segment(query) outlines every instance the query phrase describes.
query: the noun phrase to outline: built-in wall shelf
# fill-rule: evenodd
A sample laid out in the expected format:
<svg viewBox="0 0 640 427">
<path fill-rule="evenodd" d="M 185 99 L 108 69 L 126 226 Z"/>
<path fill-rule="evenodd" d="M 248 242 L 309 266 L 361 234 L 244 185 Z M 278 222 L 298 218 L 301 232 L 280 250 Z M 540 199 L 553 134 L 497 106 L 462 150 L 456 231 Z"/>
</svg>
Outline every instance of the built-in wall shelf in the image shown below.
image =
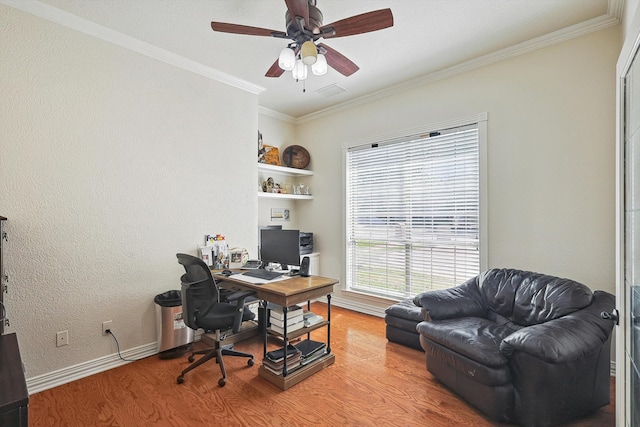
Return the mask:
<svg viewBox="0 0 640 427">
<path fill-rule="evenodd" d="M 299 169 L 262 163 L 258 163 L 258 170 L 261 176 L 260 180 L 265 180 L 269 175 L 280 176 L 299 177 L 312 176 L 314 171 L 303 169 Z M 285 193 L 273 193 L 258 191 L 258 198 L 283 199 L 306 200 L 313 200 L 313 195 Z M 280 181 L 276 177 L 276 182 Z"/>
<path fill-rule="evenodd" d="M 303 176 L 312 176 L 314 171 L 303 169 L 299 169 L 280 166 L 262 163 L 258 163 L 258 171 L 270 172 L 281 175 L 287 175 L 296 176 L 294 175 Z"/>
<path fill-rule="evenodd" d="M 261 198 L 285 199 L 311 200 L 314 197 L 311 195 L 300 195 L 292 194 L 276 193 L 258 192 L 258 197 Z"/>
</svg>

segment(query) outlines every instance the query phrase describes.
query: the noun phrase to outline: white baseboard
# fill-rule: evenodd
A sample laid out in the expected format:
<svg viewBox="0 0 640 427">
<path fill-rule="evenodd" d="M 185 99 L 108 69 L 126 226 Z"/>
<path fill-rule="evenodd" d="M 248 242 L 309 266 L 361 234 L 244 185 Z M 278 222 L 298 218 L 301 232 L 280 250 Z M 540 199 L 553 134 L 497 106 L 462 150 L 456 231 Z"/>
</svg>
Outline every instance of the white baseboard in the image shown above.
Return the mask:
<svg viewBox="0 0 640 427">
<path fill-rule="evenodd" d="M 120 359 L 117 353 L 109 355 L 30 378 L 26 380 L 28 390 L 29 394 L 33 394 L 68 383 L 98 373 L 126 364 L 131 362 Z M 384 309 L 377 307 L 336 297 L 332 297 L 331 304 L 343 308 L 379 317 L 384 317 Z M 154 342 L 120 352 L 123 358 L 134 360 L 155 355 L 158 353 L 157 348 L 157 343 Z M 202 330 L 196 331 L 194 341 L 199 341 Z M 325 297 L 317 300 L 326 303 L 327 299 Z"/>
<path fill-rule="evenodd" d="M 92 375 L 101 372 L 123 365 L 131 362 L 120 359 L 117 353 L 99 358 L 30 378 L 26 380 L 28 391 L 30 395 Z M 339 307 L 363 313 L 379 317 L 384 317 L 384 309 L 366 304 L 336 297 L 332 297 L 331 304 Z M 132 360 L 152 356 L 158 353 L 157 348 L 157 343 L 153 342 L 142 346 L 120 352 L 123 358 Z M 615 377 L 616 369 L 615 361 L 610 361 L 610 372 L 611 376 Z M 196 332 L 195 342 L 200 340 L 201 330 Z M 326 298 L 321 298 L 317 300 L 326 303 Z"/>
<path fill-rule="evenodd" d="M 384 312 L 386 308 L 382 308 L 364 303 L 355 301 L 348 299 L 332 296 L 331 300 L 331 304 L 339 307 L 362 313 L 372 315 L 378 317 L 384 317 L 385 313 Z M 326 298 L 321 298 L 319 301 L 326 303 Z"/>
<path fill-rule="evenodd" d="M 58 370 L 30 378 L 26 380 L 29 395 L 61 385 L 104 371 L 126 364 L 131 362 L 120 359 L 117 353 L 109 355 Z M 120 352 L 123 358 L 132 360 L 139 359 L 157 354 L 157 343 L 155 342 Z"/>
</svg>

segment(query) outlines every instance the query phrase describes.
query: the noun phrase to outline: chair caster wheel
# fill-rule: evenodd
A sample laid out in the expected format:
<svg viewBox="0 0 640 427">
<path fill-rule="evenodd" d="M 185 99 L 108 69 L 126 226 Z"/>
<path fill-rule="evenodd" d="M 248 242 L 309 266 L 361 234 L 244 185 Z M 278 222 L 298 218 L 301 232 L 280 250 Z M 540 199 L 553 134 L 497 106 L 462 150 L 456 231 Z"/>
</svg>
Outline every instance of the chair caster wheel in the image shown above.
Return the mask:
<svg viewBox="0 0 640 427">
<path fill-rule="evenodd" d="M 178 384 L 182 384 L 184 381 L 184 377 L 181 375 L 177 377 L 177 382 Z"/>
<path fill-rule="evenodd" d="M 188 360 L 190 363 L 194 361 L 195 359 L 194 355 L 190 355 L 188 359 Z"/>
<path fill-rule="evenodd" d="M 218 383 L 220 387 L 221 387 L 225 386 L 226 382 L 226 379 L 224 378 L 220 378 L 222 379 L 219 379 Z"/>
<path fill-rule="evenodd" d="M 253 366 L 255 363 L 254 359 L 252 358 L 248 360 L 248 363 L 247 361 L 248 366 Z"/>
</svg>

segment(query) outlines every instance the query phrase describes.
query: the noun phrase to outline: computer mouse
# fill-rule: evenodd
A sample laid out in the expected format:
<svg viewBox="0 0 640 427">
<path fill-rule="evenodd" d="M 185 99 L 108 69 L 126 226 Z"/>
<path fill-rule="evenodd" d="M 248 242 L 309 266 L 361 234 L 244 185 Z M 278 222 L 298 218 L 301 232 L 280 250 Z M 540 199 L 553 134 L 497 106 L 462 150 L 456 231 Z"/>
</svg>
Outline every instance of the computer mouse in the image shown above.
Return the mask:
<svg viewBox="0 0 640 427">
<path fill-rule="evenodd" d="M 221 274 L 227 277 L 231 276 L 234 273 L 230 270 L 226 269 L 222 271 Z"/>
</svg>

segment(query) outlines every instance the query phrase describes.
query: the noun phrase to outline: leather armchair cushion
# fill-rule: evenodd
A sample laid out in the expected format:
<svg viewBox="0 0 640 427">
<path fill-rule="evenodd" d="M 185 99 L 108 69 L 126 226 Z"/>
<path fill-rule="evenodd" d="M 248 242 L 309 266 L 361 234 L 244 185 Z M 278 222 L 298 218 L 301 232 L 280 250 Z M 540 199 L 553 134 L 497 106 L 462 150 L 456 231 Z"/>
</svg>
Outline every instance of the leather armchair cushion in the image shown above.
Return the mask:
<svg viewBox="0 0 640 427">
<path fill-rule="evenodd" d="M 414 296 L 414 304 L 422 308 L 422 317 L 424 321 L 435 320 L 440 320 L 472 316 L 475 317 L 485 317 L 486 311 L 486 306 L 478 290 L 478 278 L 477 276 L 454 288 L 425 292 Z"/>
<path fill-rule="evenodd" d="M 479 292 L 486 307 L 520 325 L 527 326 L 542 323 L 565 315 L 588 306 L 592 302 L 593 294 L 588 287 L 575 281 L 541 274 L 510 269 L 491 269 L 481 274 L 478 283 Z"/>
<path fill-rule="evenodd" d="M 515 331 L 505 325 L 501 325 L 487 319 L 476 317 L 463 317 L 465 318 L 443 320 L 435 322 L 422 322 L 418 324 L 417 331 L 428 339 L 470 359 L 487 366 L 495 368 L 505 366 L 508 362 L 507 357 L 500 352 L 500 345 L 503 339 Z"/>
<path fill-rule="evenodd" d="M 602 291 L 596 291 L 593 295 L 593 303 L 588 307 L 557 319 L 541 324 L 523 328 L 505 338 L 500 348 L 501 352 L 509 357 L 516 351 L 524 352 L 548 363 L 564 363 L 584 357 L 600 349 L 610 336 L 614 323 L 600 318 L 600 313 L 604 311 L 609 312 L 615 305 L 615 296 Z"/>
<path fill-rule="evenodd" d="M 416 329 L 417 324 L 422 320 L 421 308 L 415 305 L 412 299 L 406 299 L 392 305 L 385 310 L 386 337 L 389 341 L 405 345 L 422 351 L 419 340 L 419 335 Z"/>
<path fill-rule="evenodd" d="M 410 320 L 398 317 L 390 316 L 388 314 L 385 318 L 385 322 L 387 326 L 391 326 L 411 333 L 417 336 L 418 332 L 416 331 L 416 327 L 419 321 Z"/>
<path fill-rule="evenodd" d="M 413 322 L 413 326 L 412 328 L 415 332 L 415 326 L 418 322 L 422 321 L 421 311 L 420 307 L 415 305 L 412 299 L 406 299 L 404 300 L 392 305 L 385 310 L 385 319 L 396 318 L 405 319 Z"/>
<path fill-rule="evenodd" d="M 463 356 L 421 335 L 420 340 L 427 356 L 427 367 L 432 373 L 437 374 L 433 369 L 437 366 L 446 366 L 456 373 L 457 383 L 464 377 L 468 377 L 471 382 L 476 382 L 488 386 L 499 386 L 512 383 L 512 378 L 509 366 L 505 364 L 496 367 L 492 367 Z"/>
</svg>

